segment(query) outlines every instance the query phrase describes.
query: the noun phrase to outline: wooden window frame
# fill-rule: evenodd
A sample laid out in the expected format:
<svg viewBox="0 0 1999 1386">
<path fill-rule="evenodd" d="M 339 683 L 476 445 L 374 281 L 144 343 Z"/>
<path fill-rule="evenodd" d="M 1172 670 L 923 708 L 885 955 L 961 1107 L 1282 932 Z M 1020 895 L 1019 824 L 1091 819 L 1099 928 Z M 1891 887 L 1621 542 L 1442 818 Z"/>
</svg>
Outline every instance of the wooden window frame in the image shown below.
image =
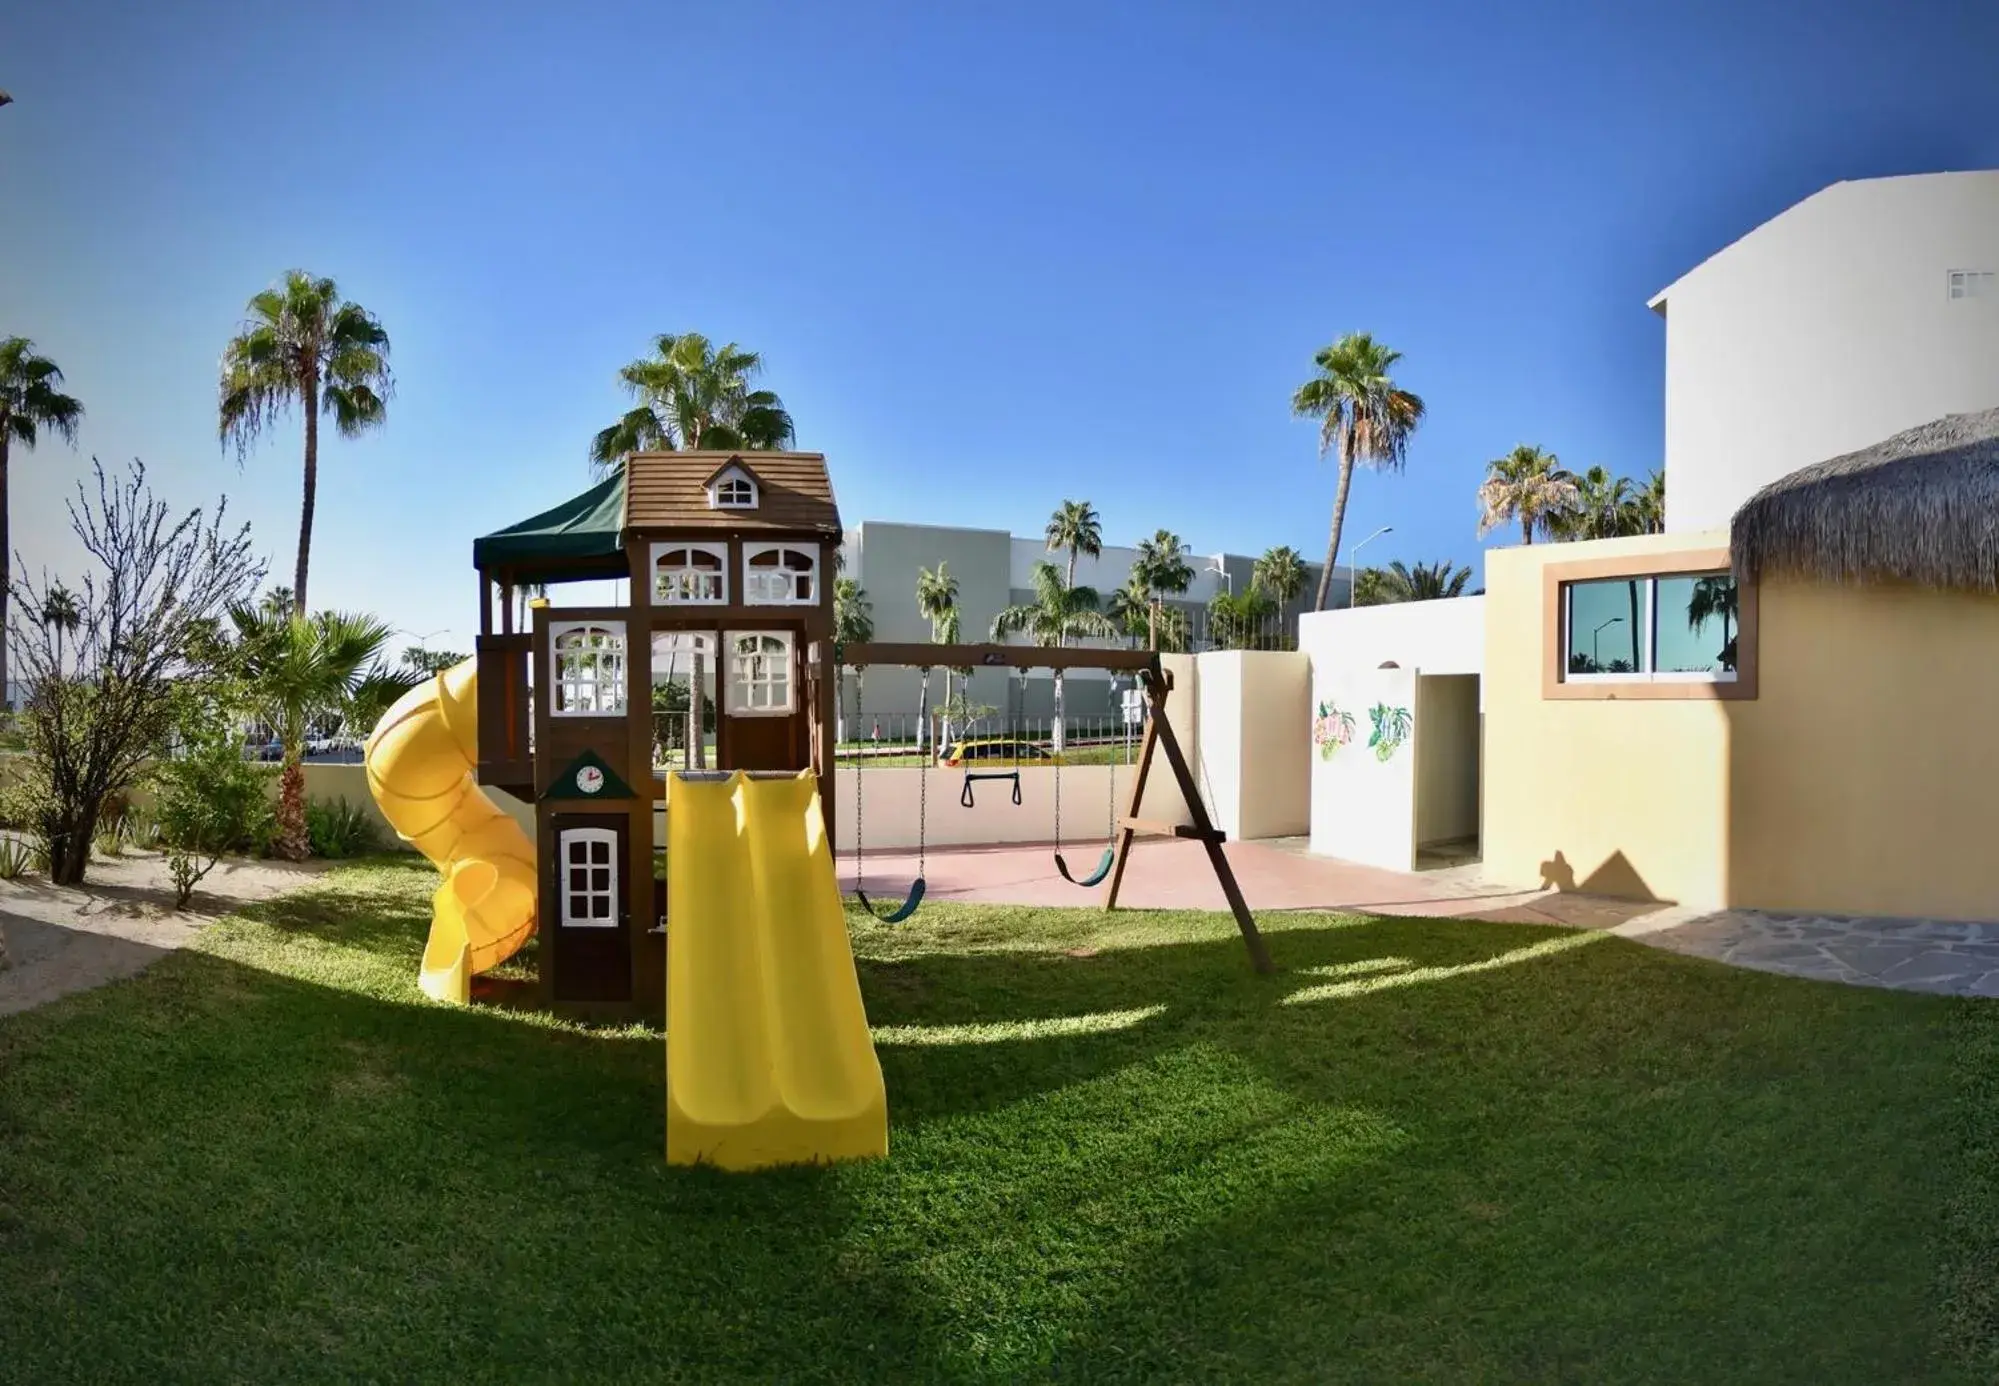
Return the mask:
<svg viewBox="0 0 1999 1386">
<path fill-rule="evenodd" d="M 1732 571 L 1727 548 L 1704 548 L 1660 553 L 1646 552 L 1546 564 L 1542 570 L 1542 695 L 1544 700 L 1607 701 L 1749 701 L 1758 697 L 1758 600 L 1756 586 L 1737 577 L 1737 666 L 1734 680 L 1709 677 L 1589 677 L 1573 680 L 1567 676 L 1564 622 L 1564 589 L 1568 584 L 1593 580 L 1669 578 Z"/>
</svg>

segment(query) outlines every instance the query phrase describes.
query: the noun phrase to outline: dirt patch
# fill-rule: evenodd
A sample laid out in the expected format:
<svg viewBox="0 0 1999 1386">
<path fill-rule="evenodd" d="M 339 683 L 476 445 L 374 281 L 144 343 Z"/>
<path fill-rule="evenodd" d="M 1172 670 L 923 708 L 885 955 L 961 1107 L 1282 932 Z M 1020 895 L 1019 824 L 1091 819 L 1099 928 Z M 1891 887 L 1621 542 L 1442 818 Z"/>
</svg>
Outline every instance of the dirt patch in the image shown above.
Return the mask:
<svg viewBox="0 0 1999 1386">
<path fill-rule="evenodd" d="M 183 945 L 201 928 L 245 903 L 269 898 L 307 882 L 324 868 L 320 865 L 238 860 L 220 864 L 204 881 L 184 911 L 173 909 L 174 894 L 163 856 L 134 850 L 116 858 L 92 860 L 87 885 L 59 888 L 38 877 L 0 882 L 0 927 L 11 966 L 0 972 L 0 1016 L 28 1010 L 63 996 L 137 973 L 156 959 Z"/>
</svg>

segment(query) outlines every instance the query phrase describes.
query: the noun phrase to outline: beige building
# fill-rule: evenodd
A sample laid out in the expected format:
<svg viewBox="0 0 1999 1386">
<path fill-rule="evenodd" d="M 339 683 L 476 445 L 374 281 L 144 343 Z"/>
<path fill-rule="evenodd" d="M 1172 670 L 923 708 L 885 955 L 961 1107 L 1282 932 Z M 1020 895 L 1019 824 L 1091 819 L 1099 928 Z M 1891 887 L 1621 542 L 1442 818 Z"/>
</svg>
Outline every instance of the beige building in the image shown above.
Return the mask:
<svg viewBox="0 0 1999 1386">
<path fill-rule="evenodd" d="M 1999 810 L 1999 409 L 1947 418 L 1785 477 L 1739 509 L 1730 530 L 1502 550 L 1488 556 L 1483 860 L 1495 878 L 1701 906 L 1964 918 L 1999 918 L 1999 857 L 1990 840 Z"/>
</svg>

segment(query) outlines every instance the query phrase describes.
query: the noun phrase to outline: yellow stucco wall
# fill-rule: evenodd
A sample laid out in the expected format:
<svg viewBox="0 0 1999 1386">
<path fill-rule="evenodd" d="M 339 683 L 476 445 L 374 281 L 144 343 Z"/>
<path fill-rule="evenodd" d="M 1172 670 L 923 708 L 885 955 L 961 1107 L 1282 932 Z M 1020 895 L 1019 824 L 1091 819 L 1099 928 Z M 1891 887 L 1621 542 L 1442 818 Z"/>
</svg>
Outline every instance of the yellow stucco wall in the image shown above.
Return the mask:
<svg viewBox="0 0 1999 1386">
<path fill-rule="evenodd" d="M 1549 562 L 1719 546 L 1724 534 L 1657 536 L 1580 545 L 1543 545 L 1488 553 L 1484 860 L 1494 879 L 1525 884 L 1541 882 L 1558 852 L 1569 871 L 1553 873 L 1572 888 L 1673 900 L 1695 906 L 1967 918 L 1999 917 L 1999 598 L 1903 588 L 1857 588 L 1772 580 L 1759 588 L 1758 697 L 1741 701 L 1564 701 L 1543 699 L 1544 632 L 1542 567 Z"/>
<path fill-rule="evenodd" d="M 1725 898 L 1728 777 L 1726 705 L 1712 701 L 1543 701 L 1543 666 L 1555 655 L 1544 647 L 1542 568 L 1547 564 L 1726 545 L 1726 535 L 1673 535 L 1572 544 L 1542 544 L 1487 552 L 1483 856 L 1486 872 L 1499 881 L 1530 886 L 1541 882 L 1599 893 L 1717 905 Z"/>
<path fill-rule="evenodd" d="M 1729 707 L 1728 894 L 1731 902 L 1765 908 L 1964 918 L 1999 918 L 1999 598 L 1904 588 L 1848 588 L 1773 581 L 1761 587 L 1761 696 Z"/>
</svg>

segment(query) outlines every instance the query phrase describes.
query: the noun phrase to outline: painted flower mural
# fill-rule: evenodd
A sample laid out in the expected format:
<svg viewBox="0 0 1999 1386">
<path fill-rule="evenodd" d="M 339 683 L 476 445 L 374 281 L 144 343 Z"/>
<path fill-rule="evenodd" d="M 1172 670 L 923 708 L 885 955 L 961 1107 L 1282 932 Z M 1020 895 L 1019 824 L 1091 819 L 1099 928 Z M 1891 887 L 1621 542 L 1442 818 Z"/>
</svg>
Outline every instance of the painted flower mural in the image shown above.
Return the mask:
<svg viewBox="0 0 1999 1386">
<path fill-rule="evenodd" d="M 1407 739 L 1412 729 L 1411 711 L 1405 707 L 1391 707 L 1383 702 L 1369 709 L 1372 729 L 1368 744 L 1374 750 L 1377 760 L 1386 763 Z"/>
<path fill-rule="evenodd" d="M 1352 741 L 1356 730 L 1355 718 L 1329 701 L 1318 702 L 1312 730 L 1312 740 L 1323 760 L 1331 760 L 1341 747 Z"/>
</svg>

